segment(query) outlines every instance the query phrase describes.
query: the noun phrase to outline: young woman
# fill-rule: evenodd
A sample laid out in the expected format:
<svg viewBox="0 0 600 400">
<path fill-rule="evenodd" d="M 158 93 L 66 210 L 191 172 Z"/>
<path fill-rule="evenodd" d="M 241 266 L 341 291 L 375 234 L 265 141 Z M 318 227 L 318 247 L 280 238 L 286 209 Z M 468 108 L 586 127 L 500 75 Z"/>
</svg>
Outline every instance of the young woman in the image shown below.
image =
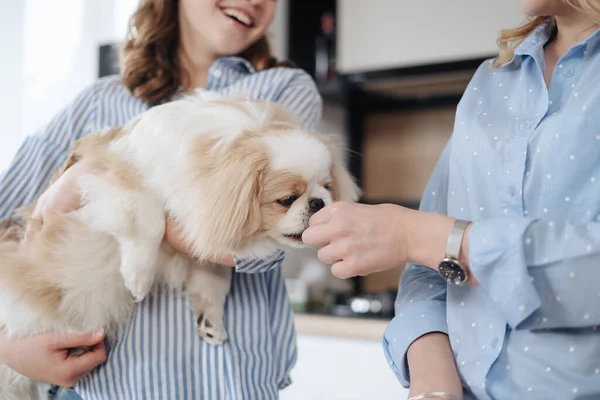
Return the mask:
<svg viewBox="0 0 600 400">
<path fill-rule="evenodd" d="M 531 21 L 522 27 L 502 33 L 500 56 L 480 66 L 458 106 L 454 133 L 434 172 L 423 199 L 422 211 L 413 211 L 392 205 L 376 206 L 337 204 L 316 213 L 303 237 L 306 243 L 320 247 L 320 260 L 333 264 L 333 273 L 343 278 L 409 264 L 401 278 L 395 317 L 385 332 L 384 347 L 389 363 L 403 385 L 410 386 L 411 396 L 440 391 L 428 398 L 525 399 L 600 399 L 600 198 L 600 0 L 522 0 Z M 446 254 L 454 258 L 441 264 Z"/>
<path fill-rule="evenodd" d="M 226 323 L 231 336 L 224 347 L 213 347 L 202 341 L 194 332 L 195 322 L 184 297 L 161 286 L 156 287 L 144 302 L 122 336 L 105 351 L 101 332 L 80 336 L 57 333 L 20 340 L 0 339 L 0 359 L 18 372 L 38 380 L 75 388 L 61 395 L 87 399 L 268 399 L 278 398 L 278 391 L 290 383 L 289 374 L 296 358 L 295 333 L 291 310 L 280 268 L 283 257 L 280 253 L 268 261 L 221 261 L 235 267 L 231 292 L 226 305 Z M 168 101 L 195 88 L 205 88 L 223 93 L 248 92 L 252 98 L 262 98 L 283 104 L 301 117 L 307 127 L 312 127 L 320 119 L 321 99 L 312 80 L 307 74 L 279 63 L 270 54 L 264 34 L 275 16 L 276 0 L 142 0 L 132 19 L 130 36 L 124 48 L 124 69 L 121 77 L 102 79 L 83 92 L 41 132 L 25 141 L 9 169 L 0 181 L 0 219 L 7 219 L 16 208 L 32 200 L 39 194 L 51 175 L 65 159 L 73 142 L 82 136 L 105 127 L 121 125 L 153 105 Z M 35 211 L 40 218 L 77 207 L 79 199 L 74 181 L 85 169 L 85 163 L 77 164 L 43 194 Z M 68 357 L 65 349 L 81 345 L 95 345 L 93 351 L 78 358 Z M 178 248 L 182 248 L 175 231 L 168 229 L 167 239 Z"/>
</svg>

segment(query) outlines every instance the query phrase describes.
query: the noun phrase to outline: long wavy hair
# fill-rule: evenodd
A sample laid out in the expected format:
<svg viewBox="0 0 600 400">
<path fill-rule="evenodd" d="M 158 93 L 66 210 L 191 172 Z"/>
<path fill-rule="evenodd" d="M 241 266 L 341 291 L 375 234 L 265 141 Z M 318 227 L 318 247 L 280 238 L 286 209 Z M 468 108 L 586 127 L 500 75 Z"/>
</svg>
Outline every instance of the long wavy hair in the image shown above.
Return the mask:
<svg viewBox="0 0 600 400">
<path fill-rule="evenodd" d="M 181 88 L 188 90 L 189 80 L 182 66 L 179 56 L 179 0 L 141 0 L 129 23 L 129 29 L 127 39 L 122 50 L 122 70 L 121 79 L 124 85 L 136 96 L 151 104 L 158 104 L 168 101 Z M 272 55 L 267 37 L 263 37 L 239 55 L 249 61 L 257 71 L 279 66 L 286 67 L 293 67 L 293 63 L 287 60 L 279 61 Z"/>
<path fill-rule="evenodd" d="M 503 30 L 497 42 L 499 47 L 499 53 L 494 61 L 494 66 L 499 66 L 511 60 L 514 55 L 515 48 L 530 34 L 539 26 L 546 23 L 550 23 L 550 27 L 556 25 L 553 17 L 545 16 L 547 17 L 539 16 L 529 19 L 526 23 L 519 27 L 514 29 Z M 563 0 L 564 3 L 586 14 L 596 23 L 600 24 L 600 0 Z"/>
</svg>

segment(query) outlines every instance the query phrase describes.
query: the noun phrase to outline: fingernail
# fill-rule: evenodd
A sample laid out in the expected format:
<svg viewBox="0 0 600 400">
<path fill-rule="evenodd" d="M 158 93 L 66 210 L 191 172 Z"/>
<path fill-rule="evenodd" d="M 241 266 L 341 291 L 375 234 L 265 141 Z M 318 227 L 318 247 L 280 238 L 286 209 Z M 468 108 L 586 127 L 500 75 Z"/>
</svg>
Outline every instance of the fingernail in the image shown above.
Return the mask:
<svg viewBox="0 0 600 400">
<path fill-rule="evenodd" d="M 94 331 L 92 334 L 93 338 L 99 338 L 103 337 L 105 333 L 104 330 L 97 330 L 99 331 Z"/>
</svg>

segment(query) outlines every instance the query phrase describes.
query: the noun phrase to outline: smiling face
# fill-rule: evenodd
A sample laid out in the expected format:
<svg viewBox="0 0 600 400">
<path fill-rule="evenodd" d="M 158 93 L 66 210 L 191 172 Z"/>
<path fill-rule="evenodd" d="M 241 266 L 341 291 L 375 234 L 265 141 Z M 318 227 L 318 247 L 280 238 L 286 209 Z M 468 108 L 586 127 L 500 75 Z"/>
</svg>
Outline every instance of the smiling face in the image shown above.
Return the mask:
<svg viewBox="0 0 600 400">
<path fill-rule="evenodd" d="M 189 43 L 202 43 L 214 54 L 219 57 L 235 55 L 244 51 L 263 36 L 274 18 L 277 4 L 276 0 L 179 0 L 179 9 L 181 32 L 183 36 L 194 37 Z"/>
</svg>

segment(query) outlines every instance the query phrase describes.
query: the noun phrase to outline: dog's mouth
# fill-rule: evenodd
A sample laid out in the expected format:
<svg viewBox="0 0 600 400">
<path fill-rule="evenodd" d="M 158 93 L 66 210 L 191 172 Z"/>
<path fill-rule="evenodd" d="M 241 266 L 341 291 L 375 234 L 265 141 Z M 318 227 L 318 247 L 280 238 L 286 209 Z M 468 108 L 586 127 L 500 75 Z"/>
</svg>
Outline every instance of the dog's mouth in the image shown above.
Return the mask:
<svg viewBox="0 0 600 400">
<path fill-rule="evenodd" d="M 297 233 L 288 233 L 282 234 L 282 236 L 288 239 L 290 239 L 300 243 L 302 243 L 302 233 L 304 232 L 301 232 Z"/>
</svg>

